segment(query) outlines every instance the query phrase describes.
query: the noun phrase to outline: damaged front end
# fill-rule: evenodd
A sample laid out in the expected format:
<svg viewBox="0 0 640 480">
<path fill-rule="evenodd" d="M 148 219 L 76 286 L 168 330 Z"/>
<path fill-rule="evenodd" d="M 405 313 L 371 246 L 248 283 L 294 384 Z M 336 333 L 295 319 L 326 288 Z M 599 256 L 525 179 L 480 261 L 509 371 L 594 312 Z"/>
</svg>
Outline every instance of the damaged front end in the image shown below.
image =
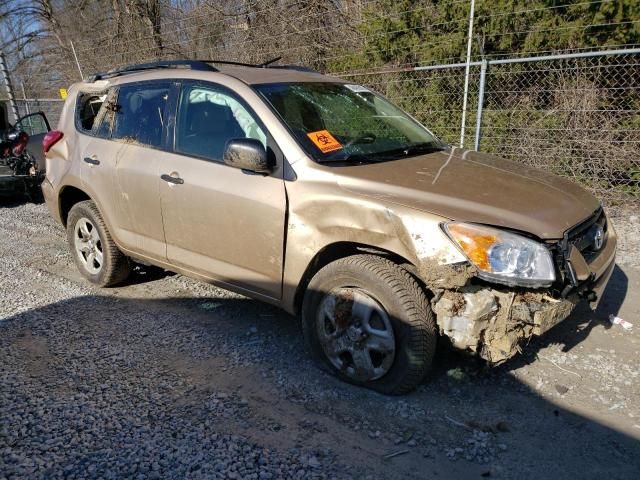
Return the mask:
<svg viewBox="0 0 640 480">
<path fill-rule="evenodd" d="M 568 317 L 579 300 L 577 296 L 570 299 L 558 299 L 551 297 L 548 292 L 516 291 L 477 285 L 468 285 L 457 290 L 440 291 L 432 300 L 432 305 L 441 333 L 449 338 L 454 347 L 477 355 L 493 364 L 499 364 L 519 353 L 521 345 L 533 336 L 542 334 L 558 323 Z"/>
<path fill-rule="evenodd" d="M 568 317 L 581 300 L 588 300 L 594 309 L 615 265 L 616 235 L 600 208 L 585 222 L 569 230 L 561 241 L 534 244 L 533 240 L 481 226 L 464 226 L 464 230 L 454 239 L 469 261 L 462 264 L 439 265 L 426 275 L 421 274 L 426 268 L 419 269 L 422 278 L 434 294 L 431 303 L 441 334 L 449 338 L 454 347 L 479 356 L 492 364 L 501 364 L 521 351 L 521 346 L 534 336 L 541 335 Z M 514 247 L 518 242 L 533 253 L 526 258 L 534 268 L 525 265 L 519 252 L 511 270 L 506 267 L 499 274 L 494 267 L 508 265 L 509 255 L 497 258 L 492 257 L 496 245 Z M 514 270 L 518 275 L 508 276 Z"/>
</svg>

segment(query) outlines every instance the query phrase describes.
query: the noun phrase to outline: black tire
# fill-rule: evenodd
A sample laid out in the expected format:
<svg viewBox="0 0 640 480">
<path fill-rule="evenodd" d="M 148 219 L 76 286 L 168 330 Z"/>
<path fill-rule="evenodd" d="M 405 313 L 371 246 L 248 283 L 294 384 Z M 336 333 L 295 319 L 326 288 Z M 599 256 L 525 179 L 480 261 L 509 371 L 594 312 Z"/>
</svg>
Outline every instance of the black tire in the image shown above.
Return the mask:
<svg viewBox="0 0 640 480">
<path fill-rule="evenodd" d="M 302 309 L 302 319 L 303 333 L 313 359 L 319 367 L 350 383 L 363 386 L 385 394 L 398 395 L 412 391 L 426 378 L 431 366 L 436 347 L 437 331 L 435 319 L 424 291 L 412 275 L 400 266 L 384 258 L 373 255 L 354 255 L 336 261 L 322 268 L 312 279 L 305 294 Z M 351 287 L 363 290 L 384 308 L 391 322 L 395 339 L 395 356 L 392 365 L 382 377 L 363 382 L 346 375 L 329 360 L 318 337 L 318 310 L 325 295 L 335 289 Z"/>
<path fill-rule="evenodd" d="M 69 212 L 67 222 L 67 240 L 76 265 L 83 276 L 92 283 L 100 287 L 108 287 L 116 285 L 122 282 L 129 276 L 131 269 L 130 261 L 118 248 L 113 240 L 97 207 L 93 201 L 87 200 L 75 204 Z M 83 218 L 87 219 L 95 226 L 101 245 L 103 260 L 100 270 L 96 273 L 89 272 L 75 246 L 76 224 Z"/>
</svg>

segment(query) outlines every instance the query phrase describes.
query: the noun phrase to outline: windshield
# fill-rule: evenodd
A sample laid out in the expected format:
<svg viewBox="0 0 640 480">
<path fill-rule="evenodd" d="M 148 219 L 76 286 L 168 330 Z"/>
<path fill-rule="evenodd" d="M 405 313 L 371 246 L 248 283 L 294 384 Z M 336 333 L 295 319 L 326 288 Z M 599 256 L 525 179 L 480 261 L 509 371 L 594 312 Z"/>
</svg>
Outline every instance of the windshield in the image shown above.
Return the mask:
<svg viewBox="0 0 640 480">
<path fill-rule="evenodd" d="M 443 149 L 444 145 L 427 130 L 401 110 L 377 94 L 360 85 L 331 83 L 260 84 L 257 89 L 280 116 L 306 151 L 316 160 L 323 163 L 336 162 L 360 162 L 392 160 Z"/>
</svg>

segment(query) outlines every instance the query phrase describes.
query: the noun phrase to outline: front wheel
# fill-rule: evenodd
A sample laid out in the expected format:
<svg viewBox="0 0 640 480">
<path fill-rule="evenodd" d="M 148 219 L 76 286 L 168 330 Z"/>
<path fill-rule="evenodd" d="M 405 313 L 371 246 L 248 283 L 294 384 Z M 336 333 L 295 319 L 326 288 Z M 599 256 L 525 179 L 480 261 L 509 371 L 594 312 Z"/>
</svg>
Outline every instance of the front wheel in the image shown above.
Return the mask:
<svg viewBox="0 0 640 480">
<path fill-rule="evenodd" d="M 69 212 L 67 223 L 67 239 L 75 262 L 79 270 L 85 278 L 95 285 L 102 287 L 107 287 L 115 285 L 125 280 L 129 275 L 131 268 L 129 260 L 118 248 L 112 238 L 98 209 L 93 201 L 83 201 L 74 205 Z"/>
<path fill-rule="evenodd" d="M 425 377 L 431 365 L 436 345 L 437 331 L 434 317 L 425 294 L 415 279 L 405 270 L 387 259 L 371 255 L 356 255 L 335 261 L 321 269 L 311 280 L 303 302 L 303 332 L 314 359 L 318 364 L 344 380 L 387 394 L 402 394 L 413 390 Z"/>
</svg>

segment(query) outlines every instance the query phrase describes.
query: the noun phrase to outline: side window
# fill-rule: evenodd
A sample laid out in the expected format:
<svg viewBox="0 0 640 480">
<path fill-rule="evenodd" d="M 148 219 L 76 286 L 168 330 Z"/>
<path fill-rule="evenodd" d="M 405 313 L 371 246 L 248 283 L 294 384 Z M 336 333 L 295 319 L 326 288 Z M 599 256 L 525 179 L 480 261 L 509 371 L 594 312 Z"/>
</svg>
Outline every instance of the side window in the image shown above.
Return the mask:
<svg viewBox="0 0 640 480">
<path fill-rule="evenodd" d="M 170 88 L 169 84 L 143 84 L 141 85 L 129 85 L 120 87 L 115 112 L 115 120 L 111 139 L 120 139 L 125 141 L 159 148 L 162 144 L 162 134 L 165 121 L 164 116 Z"/>
<path fill-rule="evenodd" d="M 30 114 L 23 117 L 16 122 L 15 129 L 26 132 L 30 136 L 46 134 L 50 129 L 46 116 L 41 111 L 36 113 Z"/>
<path fill-rule="evenodd" d="M 92 132 L 96 118 L 107 95 L 106 92 L 97 93 L 93 92 L 91 93 L 79 93 L 76 105 L 76 124 L 80 130 L 86 133 Z"/>
<path fill-rule="evenodd" d="M 107 93 L 99 111 L 93 123 L 92 132 L 95 136 L 106 139 L 110 138 L 113 123 L 116 110 L 117 110 L 117 88 L 112 88 Z"/>
<path fill-rule="evenodd" d="M 228 140 L 236 138 L 252 138 L 258 140 L 266 147 L 266 135 L 249 111 L 237 100 L 227 93 L 210 87 L 194 86 L 187 86 L 182 89 L 175 138 L 175 149 L 179 152 L 198 156 L 217 161 L 222 161 L 224 148 Z"/>
</svg>

